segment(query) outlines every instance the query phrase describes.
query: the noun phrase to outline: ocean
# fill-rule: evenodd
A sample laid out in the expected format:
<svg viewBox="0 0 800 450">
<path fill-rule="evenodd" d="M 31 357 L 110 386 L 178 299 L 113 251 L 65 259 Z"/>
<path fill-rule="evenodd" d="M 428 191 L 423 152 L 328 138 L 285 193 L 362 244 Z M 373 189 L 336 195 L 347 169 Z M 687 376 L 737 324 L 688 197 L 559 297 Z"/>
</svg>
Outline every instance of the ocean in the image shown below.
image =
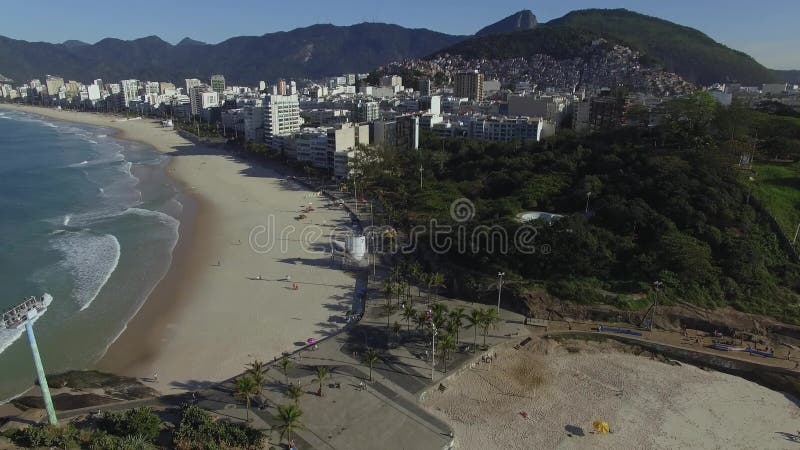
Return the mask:
<svg viewBox="0 0 800 450">
<path fill-rule="evenodd" d="M 0 287 L 0 309 L 11 307 L 30 295 L 52 297 L 45 313 L 36 319 L 34 327 L 45 369 L 48 373 L 87 368 L 97 361 L 120 334 L 167 271 L 178 236 L 181 208 L 177 185 L 166 176 L 167 157 L 146 145 L 114 138 L 112 129 L 57 121 L 18 111 L 0 110 Z M 35 371 L 23 328 L 11 330 L 0 328 L 0 402 L 20 394 L 34 383 Z"/>
</svg>

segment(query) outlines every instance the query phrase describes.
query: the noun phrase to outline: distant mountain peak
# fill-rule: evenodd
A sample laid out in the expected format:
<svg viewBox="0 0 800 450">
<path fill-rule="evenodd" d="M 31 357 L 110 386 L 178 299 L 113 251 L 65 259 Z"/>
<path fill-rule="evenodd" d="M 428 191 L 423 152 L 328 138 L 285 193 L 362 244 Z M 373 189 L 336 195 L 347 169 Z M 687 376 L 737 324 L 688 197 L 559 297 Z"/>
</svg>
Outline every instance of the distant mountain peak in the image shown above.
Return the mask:
<svg viewBox="0 0 800 450">
<path fill-rule="evenodd" d="M 177 46 L 190 46 L 207 45 L 206 43 L 186 37 L 179 42 L 178 42 Z"/>
<path fill-rule="evenodd" d="M 92 45 L 85 42 L 78 40 L 66 40 L 61 44 L 70 49 L 71 49 L 89 46 Z"/>
<path fill-rule="evenodd" d="M 522 10 L 503 19 L 479 30 L 476 34 L 478 36 L 482 36 L 494 34 L 498 34 L 513 33 L 513 32 L 534 29 L 538 24 L 537 19 L 533 12 L 526 9 L 527 10 Z"/>
</svg>

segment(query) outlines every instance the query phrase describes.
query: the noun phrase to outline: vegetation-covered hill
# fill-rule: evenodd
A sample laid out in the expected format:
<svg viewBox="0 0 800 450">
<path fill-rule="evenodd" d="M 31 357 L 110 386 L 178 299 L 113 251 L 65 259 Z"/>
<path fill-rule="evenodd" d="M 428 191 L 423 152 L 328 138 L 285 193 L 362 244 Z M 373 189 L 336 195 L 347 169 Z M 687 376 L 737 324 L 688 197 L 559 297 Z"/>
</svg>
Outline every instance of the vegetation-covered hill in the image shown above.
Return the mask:
<svg viewBox="0 0 800 450">
<path fill-rule="evenodd" d="M 746 182 L 749 174 L 737 165 L 742 148 L 750 148 L 750 136 L 766 124 L 744 108 L 719 109 L 706 94 L 670 103 L 665 125 L 654 130 L 624 129 L 604 134 L 578 136 L 565 132 L 543 143 L 488 143 L 447 140 L 443 143 L 430 136 L 424 141 L 426 151 L 383 156 L 386 166 L 365 172 L 358 184 L 379 193 L 401 228 L 427 223 L 432 218 L 457 226 L 450 217 L 450 202 L 463 197 L 474 202 L 476 217 L 467 223 L 468 237 L 478 226 L 501 226 L 512 237 L 521 226 L 514 218 L 519 212 L 532 210 L 557 213 L 566 216 L 550 225 L 538 222 L 535 243 L 540 250 L 529 254 L 510 245 L 508 253 L 480 244 L 475 251 L 454 249 L 435 257 L 424 238 L 419 240 L 425 249 L 419 254 L 463 286 L 472 277 L 504 271 L 518 284 L 542 287 L 558 298 L 584 303 L 609 303 L 624 307 L 643 295 L 656 279 L 665 283 L 665 298 L 670 302 L 682 301 L 709 308 L 731 306 L 746 312 L 765 314 L 800 323 L 800 267 L 791 255 L 778 228 L 756 203 Z M 424 166 L 423 190 L 419 186 L 419 165 Z M 550 253 L 541 252 L 546 243 Z"/>
<path fill-rule="evenodd" d="M 96 78 L 112 81 L 127 78 L 180 81 L 185 78 L 195 77 L 205 79 L 216 73 L 224 74 L 230 82 L 255 84 L 260 80 L 273 80 L 279 77 L 316 77 L 348 72 L 365 72 L 394 60 L 420 57 L 459 41 L 464 38 L 422 29 L 408 29 L 396 25 L 377 23 L 364 23 L 350 26 L 318 25 L 259 36 L 236 37 L 214 45 L 189 40 L 174 46 L 154 36 L 128 41 L 108 38 L 91 45 L 77 45 L 73 42 L 57 44 L 16 40 L 0 36 L 0 73 L 19 81 L 42 77 L 46 74 L 56 74 L 66 78 L 86 81 Z"/>
<path fill-rule="evenodd" d="M 668 71 L 676 73 L 693 82 L 707 84 L 719 81 L 736 81 L 748 84 L 758 84 L 775 80 L 775 73 L 764 67 L 746 54 L 729 48 L 715 41 L 700 31 L 664 20 L 621 9 L 608 10 L 591 9 L 571 12 L 563 17 L 538 26 L 535 30 L 518 32 L 510 35 L 492 35 L 475 37 L 438 52 L 445 53 L 494 58 L 519 57 L 540 53 L 545 53 L 558 58 L 577 53 L 577 49 L 572 48 L 596 37 L 602 37 L 638 50 Z"/>
</svg>

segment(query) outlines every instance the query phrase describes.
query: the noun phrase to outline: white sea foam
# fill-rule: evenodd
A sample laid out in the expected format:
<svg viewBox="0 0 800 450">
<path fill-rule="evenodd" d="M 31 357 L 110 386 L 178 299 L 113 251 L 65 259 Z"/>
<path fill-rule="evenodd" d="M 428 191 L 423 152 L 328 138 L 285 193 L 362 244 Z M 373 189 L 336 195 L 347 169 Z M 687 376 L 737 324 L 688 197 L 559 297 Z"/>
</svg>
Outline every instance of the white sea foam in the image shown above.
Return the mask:
<svg viewBox="0 0 800 450">
<path fill-rule="evenodd" d="M 174 229 L 176 233 L 180 222 L 176 219 L 168 214 L 158 211 L 139 208 L 129 208 L 122 213 L 124 214 L 132 214 L 149 217 L 153 217 L 158 219 L 162 223 L 169 225 Z"/>
<path fill-rule="evenodd" d="M 129 208 L 125 213 L 146 216 L 153 216 L 157 217 L 163 222 L 173 225 L 174 238 L 169 249 L 169 259 L 167 262 L 167 268 L 171 267 L 173 253 L 179 239 L 179 228 L 180 222 L 176 219 L 169 215 L 161 212 L 137 208 Z M 133 313 L 128 320 L 126 320 L 121 330 L 109 340 L 101 354 L 100 359 L 104 356 L 110 347 L 127 329 L 128 323 L 132 318 L 136 316 L 147 300 L 158 285 L 166 275 L 167 271 L 166 269 L 159 279 L 151 286 L 146 295 L 142 297 L 140 302 Z"/>
<path fill-rule="evenodd" d="M 0 328 L 0 353 L 2 353 L 5 349 L 22 336 L 25 330 L 24 326 L 21 325 L 14 329 Z M 45 309 L 52 301 L 52 297 L 50 294 L 44 293 Z M 33 319 L 33 323 L 46 313 L 46 309 Z"/>
<path fill-rule="evenodd" d="M 78 232 L 64 232 L 52 241 L 52 246 L 65 256 L 60 265 L 71 273 L 74 279 L 73 298 L 82 311 L 89 307 L 117 267 L 121 252 L 120 246 L 116 237 L 110 234 L 98 235 L 85 230 Z"/>
</svg>

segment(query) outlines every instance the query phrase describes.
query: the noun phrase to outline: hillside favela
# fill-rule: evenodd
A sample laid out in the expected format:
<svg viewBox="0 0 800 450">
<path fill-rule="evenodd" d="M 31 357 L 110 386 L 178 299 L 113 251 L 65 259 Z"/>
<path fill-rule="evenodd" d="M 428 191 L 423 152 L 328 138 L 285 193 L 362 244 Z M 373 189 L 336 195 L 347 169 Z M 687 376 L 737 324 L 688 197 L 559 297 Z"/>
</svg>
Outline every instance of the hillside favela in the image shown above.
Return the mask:
<svg viewBox="0 0 800 450">
<path fill-rule="evenodd" d="M 301 5 L 246 1 L 107 6 L 82 0 L 44 5 L 10 2 L 0 12 L 0 447 L 76 449 L 500 450 L 521 449 L 800 449 L 800 69 L 799 4 L 794 0 L 699 2 L 578 1 L 542 2 L 507 0 L 478 4 L 416 1 L 392 5 L 345 0 L 336 4 L 311 0 Z"/>
</svg>

